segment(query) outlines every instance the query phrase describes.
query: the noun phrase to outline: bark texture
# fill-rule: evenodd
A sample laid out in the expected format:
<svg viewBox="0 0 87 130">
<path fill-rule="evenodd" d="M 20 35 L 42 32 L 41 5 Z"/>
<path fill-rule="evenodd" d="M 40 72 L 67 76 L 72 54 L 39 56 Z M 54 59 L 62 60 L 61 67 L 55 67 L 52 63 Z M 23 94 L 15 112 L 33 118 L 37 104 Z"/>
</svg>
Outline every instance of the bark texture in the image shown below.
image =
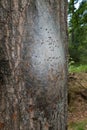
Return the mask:
<svg viewBox="0 0 87 130">
<path fill-rule="evenodd" d="M 67 15 L 66 11 L 67 7 L 67 1 L 65 0 L 7 0 L 0 0 L 0 130 L 66 130 L 67 112 L 67 64 L 66 60 L 67 44 L 67 27 L 66 23 Z"/>
</svg>

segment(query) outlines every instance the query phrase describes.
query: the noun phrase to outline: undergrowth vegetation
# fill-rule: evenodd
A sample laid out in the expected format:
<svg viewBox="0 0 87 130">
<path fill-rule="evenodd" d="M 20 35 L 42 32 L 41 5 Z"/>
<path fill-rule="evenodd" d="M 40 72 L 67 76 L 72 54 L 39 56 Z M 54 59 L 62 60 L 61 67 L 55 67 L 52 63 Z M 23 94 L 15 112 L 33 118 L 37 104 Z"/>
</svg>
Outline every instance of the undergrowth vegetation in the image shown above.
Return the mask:
<svg viewBox="0 0 87 130">
<path fill-rule="evenodd" d="M 73 122 L 69 124 L 69 126 L 68 130 L 87 130 L 87 120 L 85 120 L 81 122 Z"/>
<path fill-rule="evenodd" d="M 69 72 L 87 72 L 87 65 L 83 65 L 81 64 L 79 65 L 70 65 L 69 68 Z"/>
</svg>

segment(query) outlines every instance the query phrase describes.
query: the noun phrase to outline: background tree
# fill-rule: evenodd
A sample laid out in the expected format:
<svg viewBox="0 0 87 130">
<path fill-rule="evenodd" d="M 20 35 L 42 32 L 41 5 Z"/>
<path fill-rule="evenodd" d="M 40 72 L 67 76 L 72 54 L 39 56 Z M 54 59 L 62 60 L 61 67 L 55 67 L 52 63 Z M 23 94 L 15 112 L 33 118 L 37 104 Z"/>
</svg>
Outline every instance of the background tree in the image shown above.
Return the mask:
<svg viewBox="0 0 87 130">
<path fill-rule="evenodd" d="M 66 61 L 67 35 L 67 27 L 66 23 L 67 15 L 66 11 L 67 9 L 67 1 L 65 0 L 23 0 L 0 0 L 0 48 L 0 101 L 0 129 L 3 130 L 66 130 L 67 108 L 67 89 L 66 85 L 67 79 L 67 65 Z"/>
<path fill-rule="evenodd" d="M 86 19 L 87 15 L 87 1 L 84 0 L 80 2 L 80 4 L 78 8 L 75 8 L 74 9 L 74 14 L 73 12 L 73 8 L 71 8 L 73 5 L 74 2 L 74 8 L 76 3 L 77 2 L 74 0 L 73 4 L 71 0 L 69 3 L 69 17 L 70 15 L 69 19 L 70 17 L 69 24 L 69 41 L 70 45 L 69 49 L 70 55 L 76 63 L 80 63 L 83 64 L 87 63 L 86 57 L 87 53 L 87 17 Z M 79 1 L 79 0 L 77 1 L 78 3 Z M 72 36 L 73 33 L 73 38 Z"/>
</svg>

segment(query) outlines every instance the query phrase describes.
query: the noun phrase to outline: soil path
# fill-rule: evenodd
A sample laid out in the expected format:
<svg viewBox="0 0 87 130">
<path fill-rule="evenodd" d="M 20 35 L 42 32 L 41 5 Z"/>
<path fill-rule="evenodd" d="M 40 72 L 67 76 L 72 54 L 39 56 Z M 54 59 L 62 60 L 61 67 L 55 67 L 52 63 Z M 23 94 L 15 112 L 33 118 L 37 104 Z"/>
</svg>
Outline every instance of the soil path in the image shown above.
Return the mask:
<svg viewBox="0 0 87 130">
<path fill-rule="evenodd" d="M 68 122 L 71 123 L 69 122 L 74 122 L 81 121 L 87 119 L 87 73 L 72 73 L 70 74 L 69 75 L 69 99 L 68 97 L 69 101 L 68 114 Z"/>
</svg>

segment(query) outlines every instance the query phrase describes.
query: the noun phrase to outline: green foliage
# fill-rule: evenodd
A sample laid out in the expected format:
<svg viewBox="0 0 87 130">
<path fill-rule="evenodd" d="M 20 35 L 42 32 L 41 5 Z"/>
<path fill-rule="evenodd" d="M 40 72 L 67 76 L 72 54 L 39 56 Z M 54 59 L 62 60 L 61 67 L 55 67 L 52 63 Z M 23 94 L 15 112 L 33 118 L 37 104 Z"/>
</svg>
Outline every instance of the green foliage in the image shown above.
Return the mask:
<svg viewBox="0 0 87 130">
<path fill-rule="evenodd" d="M 83 0 L 80 4 L 79 8 L 77 10 L 75 7 L 75 3 L 80 1 L 78 0 L 70 0 L 69 5 L 69 11 L 68 9 L 69 16 L 69 30 L 68 28 L 69 32 L 69 53 L 71 58 L 72 56 L 73 61 L 75 61 L 77 63 L 86 64 L 87 62 L 86 58 L 87 54 L 87 1 L 85 0 Z"/>
<path fill-rule="evenodd" d="M 70 65 L 69 68 L 69 72 L 87 72 L 87 65 Z"/>
<path fill-rule="evenodd" d="M 87 130 L 87 120 L 83 120 L 85 121 L 75 123 L 75 122 L 70 123 L 69 126 L 68 130 Z"/>
</svg>

